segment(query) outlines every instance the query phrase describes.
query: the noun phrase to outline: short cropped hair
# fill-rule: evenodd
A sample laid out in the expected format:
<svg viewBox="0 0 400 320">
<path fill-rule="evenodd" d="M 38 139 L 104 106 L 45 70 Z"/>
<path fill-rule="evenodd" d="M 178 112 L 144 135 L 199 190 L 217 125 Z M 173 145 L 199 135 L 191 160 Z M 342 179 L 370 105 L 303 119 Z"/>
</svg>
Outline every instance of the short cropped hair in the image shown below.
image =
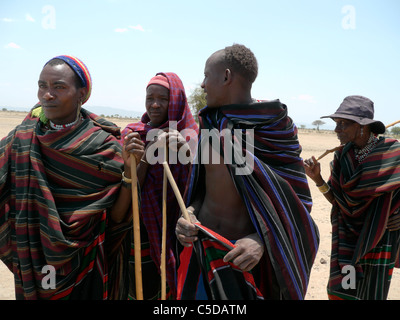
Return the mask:
<svg viewBox="0 0 400 320">
<path fill-rule="evenodd" d="M 64 60 L 56 58 L 54 58 L 47 62 L 45 66 L 47 65 L 54 66 L 66 64 L 72 71 L 72 69 Z M 74 70 L 74 73 L 75 85 L 77 89 L 85 87 L 84 85 Z"/>
<path fill-rule="evenodd" d="M 252 51 L 248 48 L 243 45 L 239 44 L 234 44 L 231 46 L 229 46 L 224 49 L 224 61 L 227 65 L 227 67 L 237 72 L 245 78 L 251 83 L 253 83 L 257 77 L 258 73 L 258 63 L 256 58 Z"/>
</svg>

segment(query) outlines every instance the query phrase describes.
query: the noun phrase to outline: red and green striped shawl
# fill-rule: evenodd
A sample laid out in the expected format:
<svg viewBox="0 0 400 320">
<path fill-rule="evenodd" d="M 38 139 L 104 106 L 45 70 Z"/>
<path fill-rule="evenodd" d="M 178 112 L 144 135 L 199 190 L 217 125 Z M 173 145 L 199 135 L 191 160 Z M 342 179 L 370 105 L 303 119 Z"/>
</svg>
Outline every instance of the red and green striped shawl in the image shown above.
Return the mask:
<svg viewBox="0 0 400 320">
<path fill-rule="evenodd" d="M 180 264 L 177 285 L 178 289 L 177 300 L 195 300 L 198 290 L 198 288 L 203 285 L 199 281 L 203 281 L 205 290 L 210 300 L 263 300 L 264 298 L 256 284 L 252 272 L 244 272 L 232 263 L 223 261 L 224 256 L 236 246 L 230 241 L 209 229 L 197 223 L 199 230 L 199 241 L 195 241 L 194 246 L 184 248 L 180 255 Z M 202 272 L 203 277 L 199 276 Z M 202 260 L 202 263 L 197 262 Z"/>
<path fill-rule="evenodd" d="M 348 265 L 355 266 L 359 276 L 362 276 L 363 270 L 360 266 L 369 256 L 387 232 L 386 226 L 390 216 L 400 208 L 400 144 L 397 140 L 381 137 L 376 146 L 366 158 L 359 164 L 355 158 L 353 147 L 351 143 L 347 144 L 342 150 L 336 151 L 332 164 L 332 171 L 329 183 L 336 200 L 332 208 L 331 216 L 332 220 L 332 245 L 331 272 L 329 284 L 329 291 L 341 291 L 341 282 L 343 278 L 341 271 L 342 267 Z"/>
<path fill-rule="evenodd" d="M 83 121 L 77 126 L 58 131 L 50 130 L 44 131 L 38 118 L 29 113 L 22 123 L 0 141 L 0 258 L 15 275 L 16 299 L 63 299 L 73 298 L 102 299 L 107 298 L 107 269 L 104 248 L 107 209 L 111 207 L 119 190 L 123 163 L 120 146 L 116 137 L 104 130 L 105 126 L 118 133 L 114 125 L 82 109 Z M 44 289 L 42 285 L 43 274 L 41 269 L 46 265 L 52 265 L 56 271 L 56 289 Z"/>
</svg>

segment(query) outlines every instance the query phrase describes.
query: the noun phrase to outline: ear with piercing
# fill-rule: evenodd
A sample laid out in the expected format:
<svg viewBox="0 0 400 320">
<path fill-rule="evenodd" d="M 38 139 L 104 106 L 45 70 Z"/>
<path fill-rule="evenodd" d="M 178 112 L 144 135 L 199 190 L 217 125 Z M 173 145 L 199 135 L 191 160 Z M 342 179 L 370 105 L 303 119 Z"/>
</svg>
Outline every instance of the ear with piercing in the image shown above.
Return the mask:
<svg viewBox="0 0 400 320">
<path fill-rule="evenodd" d="M 81 111 L 82 103 L 82 99 L 79 99 L 77 109 L 77 111 L 76 120 L 79 116 Z"/>
</svg>

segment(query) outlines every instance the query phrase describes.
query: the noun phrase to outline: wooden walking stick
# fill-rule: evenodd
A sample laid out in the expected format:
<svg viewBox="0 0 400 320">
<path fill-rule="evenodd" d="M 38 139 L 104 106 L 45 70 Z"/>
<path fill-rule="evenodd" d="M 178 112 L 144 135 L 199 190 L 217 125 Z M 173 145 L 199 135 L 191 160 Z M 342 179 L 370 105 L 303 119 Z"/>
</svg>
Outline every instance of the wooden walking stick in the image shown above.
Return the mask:
<svg viewBox="0 0 400 320">
<path fill-rule="evenodd" d="M 386 126 L 386 129 L 395 125 L 399 123 L 400 123 L 400 120 L 397 121 L 392 123 Z"/>
<path fill-rule="evenodd" d="M 190 221 L 190 218 L 188 213 L 186 209 L 186 206 L 181 195 L 178 187 L 170 170 L 168 163 L 165 160 L 163 163 L 164 171 L 167 175 L 167 177 L 170 183 L 176 197 L 181 210 L 184 217 L 187 221 Z"/>
<path fill-rule="evenodd" d="M 161 275 L 162 287 L 161 300 L 166 300 L 166 239 L 166 223 L 167 221 L 166 208 L 167 182 L 167 178 L 171 185 L 180 207 L 184 217 L 187 221 L 191 221 L 190 220 L 185 204 L 181 195 L 178 187 L 171 172 L 167 161 L 164 161 L 163 164 L 164 169 L 163 186 L 163 212 L 162 235 L 162 242 L 161 265 L 160 267 L 161 271 Z"/>
<path fill-rule="evenodd" d="M 163 174 L 163 185 L 162 208 L 162 234 L 161 257 L 161 262 L 160 266 L 161 276 L 161 300 L 166 300 L 166 239 L 167 215 L 166 211 L 167 207 L 167 174 L 165 169 L 164 167 Z"/>
<path fill-rule="evenodd" d="M 338 150 L 343 147 L 343 145 L 339 145 L 341 146 L 338 146 L 334 148 L 326 150 L 324 153 L 317 158 L 318 161 L 330 153 L 334 152 Z"/>
<path fill-rule="evenodd" d="M 135 266 L 135 273 L 136 295 L 136 300 L 143 300 L 142 270 L 141 267 L 141 250 L 140 227 L 139 209 L 138 194 L 137 182 L 136 161 L 135 156 L 131 153 L 131 167 L 132 189 L 132 198 L 133 220 L 134 246 Z"/>
</svg>

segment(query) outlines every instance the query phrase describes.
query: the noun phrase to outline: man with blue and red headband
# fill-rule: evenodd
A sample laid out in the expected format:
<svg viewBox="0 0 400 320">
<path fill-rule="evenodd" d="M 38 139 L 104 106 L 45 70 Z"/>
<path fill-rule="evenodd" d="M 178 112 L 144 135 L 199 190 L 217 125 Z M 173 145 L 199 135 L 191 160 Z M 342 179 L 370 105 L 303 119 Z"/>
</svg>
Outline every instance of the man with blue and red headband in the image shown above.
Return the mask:
<svg viewBox="0 0 400 320">
<path fill-rule="evenodd" d="M 105 251 L 106 226 L 116 229 L 126 226 L 122 223 L 117 225 L 112 223 L 113 212 L 118 209 L 116 198 L 130 192 L 127 186 L 121 187 L 123 163 L 119 141 L 119 129 L 113 124 L 85 110 L 82 106 L 90 97 L 92 85 L 90 74 L 85 65 L 78 58 L 63 55 L 52 59 L 45 64 L 38 80 L 38 103 L 18 126 L 0 141 L 0 258 L 14 274 L 16 299 L 108 299 L 109 266 Z"/>
</svg>

